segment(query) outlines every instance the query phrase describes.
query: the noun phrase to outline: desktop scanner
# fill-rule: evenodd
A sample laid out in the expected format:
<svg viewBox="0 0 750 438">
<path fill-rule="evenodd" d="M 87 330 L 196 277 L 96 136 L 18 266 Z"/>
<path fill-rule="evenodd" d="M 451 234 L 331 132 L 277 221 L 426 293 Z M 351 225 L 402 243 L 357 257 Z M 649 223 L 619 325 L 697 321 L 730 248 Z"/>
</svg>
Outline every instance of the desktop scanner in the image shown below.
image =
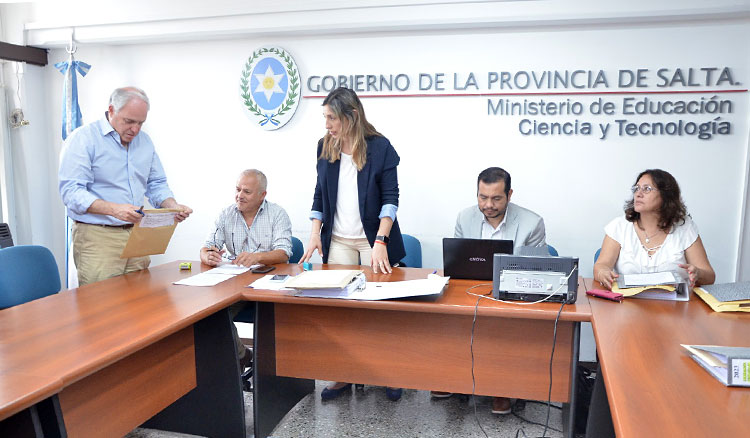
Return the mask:
<svg viewBox="0 0 750 438">
<path fill-rule="evenodd" d="M 493 260 L 493 296 L 498 299 L 526 301 L 530 302 L 539 301 L 550 295 L 545 301 L 573 304 L 577 300 L 578 279 L 578 258 L 552 256 L 495 254 Z"/>
</svg>

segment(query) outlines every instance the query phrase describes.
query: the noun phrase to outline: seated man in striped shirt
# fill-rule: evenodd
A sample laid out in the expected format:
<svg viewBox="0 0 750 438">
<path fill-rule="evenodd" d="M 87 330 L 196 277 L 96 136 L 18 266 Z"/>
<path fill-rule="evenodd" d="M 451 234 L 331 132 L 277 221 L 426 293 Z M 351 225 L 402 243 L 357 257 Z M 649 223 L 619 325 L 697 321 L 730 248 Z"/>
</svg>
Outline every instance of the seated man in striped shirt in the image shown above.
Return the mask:
<svg viewBox="0 0 750 438">
<path fill-rule="evenodd" d="M 235 265 L 249 266 L 260 264 L 268 265 L 287 262 L 292 253 L 291 230 L 291 222 L 285 210 L 278 205 L 265 200 L 267 185 L 267 178 L 261 171 L 254 169 L 247 169 L 240 174 L 236 184 L 235 203 L 221 212 L 200 251 L 200 261 L 211 266 L 217 266 L 228 259 Z M 242 369 L 250 365 L 252 355 L 240 340 L 235 326 L 233 325 L 234 337 Z M 230 307 L 230 314 L 233 319 L 246 303 L 239 303 Z"/>
</svg>

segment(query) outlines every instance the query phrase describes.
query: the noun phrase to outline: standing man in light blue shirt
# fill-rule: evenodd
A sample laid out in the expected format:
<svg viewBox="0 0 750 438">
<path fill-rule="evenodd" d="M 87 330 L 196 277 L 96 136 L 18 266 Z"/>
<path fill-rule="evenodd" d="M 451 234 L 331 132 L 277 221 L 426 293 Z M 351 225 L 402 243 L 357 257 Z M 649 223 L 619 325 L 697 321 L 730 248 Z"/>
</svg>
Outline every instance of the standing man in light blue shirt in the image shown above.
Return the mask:
<svg viewBox="0 0 750 438">
<path fill-rule="evenodd" d="M 69 217 L 75 221 L 73 228 L 74 261 L 78 272 L 79 284 L 83 285 L 148 267 L 150 257 L 120 258 L 134 223 L 140 220 L 144 196 L 155 207 L 180 209 L 175 219 L 180 222 L 192 214 L 192 209 L 176 202 L 168 186 L 165 173 L 150 137 L 144 132 L 140 132 L 150 107 L 148 98 L 143 90 L 133 87 L 117 88 L 110 97 L 108 110 L 104 118 L 78 128 L 67 139 L 63 147 L 59 172 L 59 189 Z"/>
</svg>

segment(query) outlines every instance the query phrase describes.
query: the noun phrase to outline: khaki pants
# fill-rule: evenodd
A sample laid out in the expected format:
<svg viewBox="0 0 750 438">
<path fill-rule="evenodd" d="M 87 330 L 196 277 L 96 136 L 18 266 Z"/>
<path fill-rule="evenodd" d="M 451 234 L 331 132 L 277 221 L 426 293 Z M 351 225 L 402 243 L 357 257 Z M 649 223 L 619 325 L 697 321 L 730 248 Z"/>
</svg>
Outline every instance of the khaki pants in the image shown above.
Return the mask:
<svg viewBox="0 0 750 438">
<path fill-rule="evenodd" d="M 147 268 L 150 263 L 150 256 L 122 259 L 120 256 L 128 240 L 132 228 L 125 229 L 121 228 L 87 224 L 75 222 L 72 229 L 73 233 L 73 249 L 74 261 L 78 274 L 79 285 L 81 286 L 127 273 Z"/>
<path fill-rule="evenodd" d="M 333 235 L 329 249 L 328 262 L 330 264 L 361 265 L 371 265 L 372 250 L 367 239 L 363 238 L 355 239 L 345 238 Z"/>
</svg>

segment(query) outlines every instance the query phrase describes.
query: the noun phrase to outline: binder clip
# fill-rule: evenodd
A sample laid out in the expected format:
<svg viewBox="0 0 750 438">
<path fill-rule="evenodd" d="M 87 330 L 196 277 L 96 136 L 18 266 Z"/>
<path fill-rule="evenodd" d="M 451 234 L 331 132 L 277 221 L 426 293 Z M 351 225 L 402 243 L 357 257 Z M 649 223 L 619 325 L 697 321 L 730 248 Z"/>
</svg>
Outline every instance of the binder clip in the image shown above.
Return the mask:
<svg viewBox="0 0 750 438">
<path fill-rule="evenodd" d="M 312 263 L 308 262 L 304 262 L 303 265 L 303 270 L 306 271 L 311 271 L 313 268 Z"/>
<path fill-rule="evenodd" d="M 179 264 L 179 269 L 182 270 L 191 270 L 192 266 L 192 263 L 190 262 L 183 262 Z"/>
</svg>

